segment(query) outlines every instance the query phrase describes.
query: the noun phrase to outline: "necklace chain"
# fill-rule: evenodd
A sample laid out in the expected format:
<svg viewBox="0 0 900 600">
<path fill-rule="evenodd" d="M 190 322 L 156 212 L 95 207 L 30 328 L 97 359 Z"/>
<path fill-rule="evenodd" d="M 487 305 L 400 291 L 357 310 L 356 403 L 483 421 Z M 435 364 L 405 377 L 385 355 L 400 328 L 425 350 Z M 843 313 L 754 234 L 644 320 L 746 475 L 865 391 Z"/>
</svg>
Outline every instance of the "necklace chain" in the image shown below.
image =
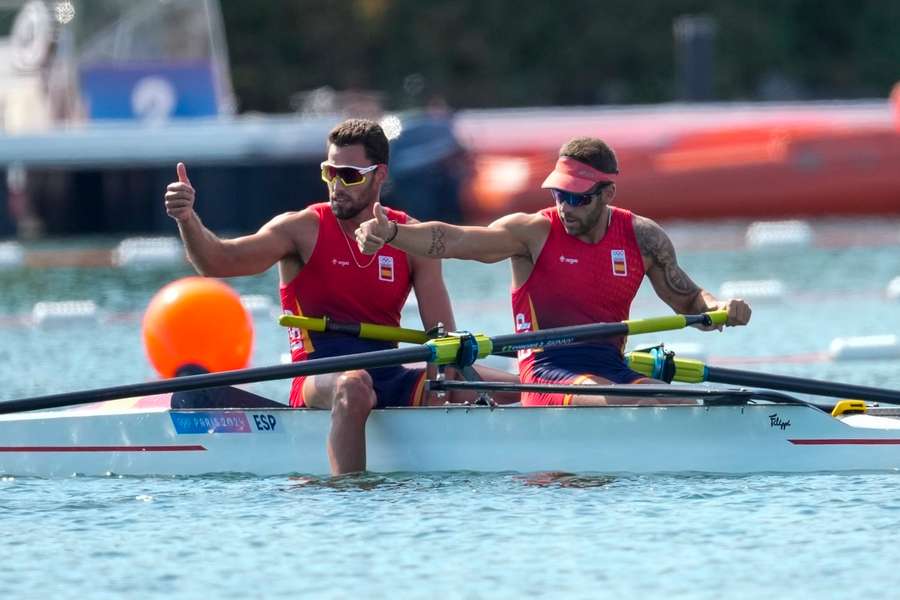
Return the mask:
<svg viewBox="0 0 900 600">
<path fill-rule="evenodd" d="M 374 261 L 377 256 L 377 253 L 373 255 L 369 262 L 363 265 L 358 261 L 352 247 L 349 236 L 348 236 L 340 222 L 338 222 L 338 226 L 347 245 L 351 258 L 355 264 L 359 269 L 363 269 L 367 268 L 372 265 Z"/>
</svg>

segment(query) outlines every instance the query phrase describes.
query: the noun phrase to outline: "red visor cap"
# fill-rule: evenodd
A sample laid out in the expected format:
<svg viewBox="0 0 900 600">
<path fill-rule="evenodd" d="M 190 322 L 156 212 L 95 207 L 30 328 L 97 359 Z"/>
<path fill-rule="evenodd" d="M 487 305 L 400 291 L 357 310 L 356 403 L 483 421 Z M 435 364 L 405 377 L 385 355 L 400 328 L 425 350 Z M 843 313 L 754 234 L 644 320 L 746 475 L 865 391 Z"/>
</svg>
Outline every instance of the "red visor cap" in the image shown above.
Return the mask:
<svg viewBox="0 0 900 600">
<path fill-rule="evenodd" d="M 558 160 L 554 169 L 542 184 L 541 188 L 557 189 L 580 194 L 586 193 L 602 182 L 615 182 L 615 174 L 605 173 L 575 159 L 567 156 L 562 156 Z"/>
</svg>

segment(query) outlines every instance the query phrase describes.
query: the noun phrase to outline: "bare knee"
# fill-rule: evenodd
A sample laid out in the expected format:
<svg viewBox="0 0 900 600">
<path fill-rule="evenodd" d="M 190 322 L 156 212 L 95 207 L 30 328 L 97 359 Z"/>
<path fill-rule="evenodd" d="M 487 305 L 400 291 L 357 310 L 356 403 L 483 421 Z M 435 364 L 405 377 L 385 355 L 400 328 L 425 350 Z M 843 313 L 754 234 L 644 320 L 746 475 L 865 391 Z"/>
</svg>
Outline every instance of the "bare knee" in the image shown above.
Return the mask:
<svg viewBox="0 0 900 600">
<path fill-rule="evenodd" d="M 340 389 L 342 385 L 354 385 L 358 383 L 364 384 L 368 389 L 372 389 L 373 383 L 371 376 L 366 370 L 353 370 L 351 371 L 347 371 L 339 375 L 336 384 L 336 389 Z"/>
<path fill-rule="evenodd" d="M 365 420 L 371 410 L 376 404 L 376 400 L 370 375 L 366 371 L 359 370 L 342 373 L 335 382 L 334 399 L 332 406 L 332 414 L 334 418 L 357 420 Z"/>
</svg>

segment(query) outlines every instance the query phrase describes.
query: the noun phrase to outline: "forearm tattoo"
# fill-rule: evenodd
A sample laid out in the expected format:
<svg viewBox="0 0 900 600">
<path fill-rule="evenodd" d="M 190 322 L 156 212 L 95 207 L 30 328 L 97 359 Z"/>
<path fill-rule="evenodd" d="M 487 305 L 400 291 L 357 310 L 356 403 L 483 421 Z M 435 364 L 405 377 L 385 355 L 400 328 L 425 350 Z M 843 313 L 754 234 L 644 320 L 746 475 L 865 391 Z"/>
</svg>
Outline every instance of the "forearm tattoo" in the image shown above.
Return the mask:
<svg viewBox="0 0 900 600">
<path fill-rule="evenodd" d="M 669 291 L 680 296 L 695 296 L 700 292 L 700 288 L 696 285 L 678 265 L 674 248 L 670 240 L 663 230 L 653 222 L 639 224 L 635 222 L 635 233 L 642 253 L 652 258 L 653 264 L 651 268 L 660 270 L 663 274 L 665 284 Z"/>
<path fill-rule="evenodd" d="M 443 256 L 446 250 L 444 240 L 445 232 L 438 226 L 434 226 L 431 228 L 432 238 L 432 242 L 427 254 L 430 256 Z"/>
</svg>

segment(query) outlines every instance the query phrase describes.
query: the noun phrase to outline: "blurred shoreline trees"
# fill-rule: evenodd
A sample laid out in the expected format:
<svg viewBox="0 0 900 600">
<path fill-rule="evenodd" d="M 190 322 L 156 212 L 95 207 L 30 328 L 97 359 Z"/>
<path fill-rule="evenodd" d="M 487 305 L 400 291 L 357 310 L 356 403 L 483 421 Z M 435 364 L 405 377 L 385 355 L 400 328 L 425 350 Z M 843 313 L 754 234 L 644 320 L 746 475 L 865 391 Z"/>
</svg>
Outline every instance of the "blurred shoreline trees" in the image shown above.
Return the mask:
<svg viewBox="0 0 900 600">
<path fill-rule="evenodd" d="M 900 2 L 827 0 L 695 1 L 635 0 L 568 0 L 532 3 L 508 0 L 300 0 L 252 3 L 241 0 L 221 0 L 239 111 L 285 112 L 291 110 L 290 97 L 298 92 L 328 86 L 338 90 L 375 90 L 381 92 L 389 109 L 404 109 L 445 102 L 454 108 L 652 103 L 677 99 L 676 63 L 673 22 L 682 15 L 708 15 L 715 24 L 712 94 L 714 100 L 769 100 L 886 97 L 900 74 Z"/>
</svg>

